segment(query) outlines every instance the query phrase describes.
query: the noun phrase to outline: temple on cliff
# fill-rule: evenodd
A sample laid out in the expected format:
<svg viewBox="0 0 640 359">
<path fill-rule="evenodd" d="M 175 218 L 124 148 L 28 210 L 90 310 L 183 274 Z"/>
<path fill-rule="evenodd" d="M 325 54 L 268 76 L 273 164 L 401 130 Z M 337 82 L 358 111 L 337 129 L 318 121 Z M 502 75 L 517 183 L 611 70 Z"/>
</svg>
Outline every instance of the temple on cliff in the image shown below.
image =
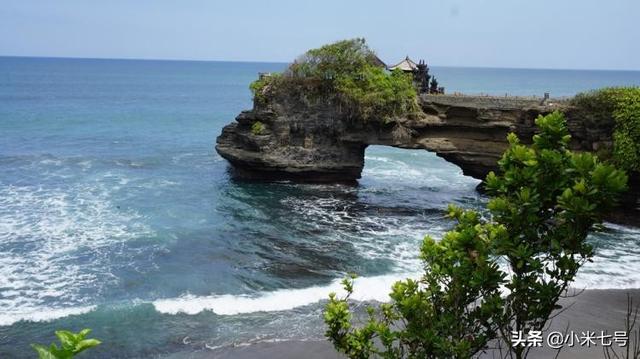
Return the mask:
<svg viewBox="0 0 640 359">
<path fill-rule="evenodd" d="M 400 62 L 393 66 L 387 68 L 392 71 L 398 69 L 404 72 L 413 73 L 411 72 L 418 71 L 418 64 L 417 64 L 407 56 L 406 57 L 406 58 Z"/>
<path fill-rule="evenodd" d="M 411 73 L 413 76 L 414 83 L 419 92 L 421 93 L 444 94 L 444 87 L 439 87 L 438 82 L 435 77 L 429 75 L 429 68 L 424 60 L 421 60 L 417 63 L 410 59 L 408 55 L 406 58 L 395 65 L 387 67 L 389 71 L 400 70 L 406 73 Z"/>
</svg>

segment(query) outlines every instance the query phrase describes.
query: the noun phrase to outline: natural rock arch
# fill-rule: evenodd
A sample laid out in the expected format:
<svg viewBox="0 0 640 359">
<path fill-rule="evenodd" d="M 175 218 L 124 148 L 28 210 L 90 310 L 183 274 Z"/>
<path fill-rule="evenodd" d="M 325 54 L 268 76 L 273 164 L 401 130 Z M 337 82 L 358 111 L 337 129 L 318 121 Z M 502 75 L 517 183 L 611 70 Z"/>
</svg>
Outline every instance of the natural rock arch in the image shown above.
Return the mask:
<svg viewBox="0 0 640 359">
<path fill-rule="evenodd" d="M 238 115 L 235 122 L 225 126 L 217 141 L 216 151 L 232 164 L 236 176 L 247 179 L 276 180 L 282 179 L 311 182 L 354 182 L 359 179 L 364 165 L 364 152 L 367 145 L 382 145 L 431 151 L 460 167 L 464 174 L 480 179 L 496 167 L 498 159 L 507 147 L 506 135 L 513 131 L 524 140 L 530 139 L 535 130 L 534 121 L 537 116 L 556 110 L 565 112 L 573 139 L 573 149 L 591 151 L 611 146 L 612 123 L 602 123 L 588 128 L 566 101 L 532 99 L 450 95 L 424 95 L 419 98 L 423 114 L 415 119 L 397 119 L 388 122 L 378 121 L 364 122 L 350 119 L 331 103 L 320 101 L 310 102 L 303 99 L 275 99 L 266 104 L 254 103 L 254 108 Z M 255 122 L 261 122 L 260 131 L 255 131 Z"/>
</svg>

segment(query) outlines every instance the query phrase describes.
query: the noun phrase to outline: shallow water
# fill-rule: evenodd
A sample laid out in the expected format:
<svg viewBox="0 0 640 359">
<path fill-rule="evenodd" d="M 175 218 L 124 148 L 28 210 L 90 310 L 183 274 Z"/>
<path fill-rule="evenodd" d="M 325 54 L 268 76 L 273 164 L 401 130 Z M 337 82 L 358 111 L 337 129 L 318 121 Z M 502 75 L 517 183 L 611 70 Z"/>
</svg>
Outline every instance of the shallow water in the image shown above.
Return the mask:
<svg viewBox="0 0 640 359">
<path fill-rule="evenodd" d="M 219 129 L 252 104 L 247 86 L 258 72 L 280 70 L 283 64 L 246 63 L 0 58 L 0 299 L 0 357 L 32 357 L 29 342 L 51 342 L 53 329 L 91 327 L 104 344 L 94 351 L 94 357 L 149 357 L 187 351 L 207 351 L 223 345 L 293 338 L 316 338 L 322 336 L 321 302 L 347 271 L 362 275 L 356 287 L 356 298 L 383 300 L 392 281 L 419 272 L 418 243 L 425 234 L 440 236 L 450 225 L 441 215 L 448 202 L 480 208 L 485 199 L 476 193 L 477 180 L 463 176 L 460 169 L 427 152 L 373 146 L 367 149 L 363 177 L 358 186 L 234 182 L 229 177 L 226 164 L 212 148 Z M 615 84 L 640 84 L 640 72 L 432 68 L 441 83 L 451 92 L 571 95 L 582 90 Z M 606 232 L 591 237 L 599 255 L 581 273 L 577 285 L 593 288 L 637 288 L 640 284 L 640 230 L 610 224 Z"/>
</svg>

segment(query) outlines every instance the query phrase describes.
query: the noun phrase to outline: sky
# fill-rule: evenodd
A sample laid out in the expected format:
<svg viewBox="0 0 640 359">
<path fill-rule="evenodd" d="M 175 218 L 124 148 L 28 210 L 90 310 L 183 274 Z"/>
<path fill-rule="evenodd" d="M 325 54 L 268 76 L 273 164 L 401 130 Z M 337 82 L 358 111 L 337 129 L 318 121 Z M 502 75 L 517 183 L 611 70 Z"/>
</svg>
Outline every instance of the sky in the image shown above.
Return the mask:
<svg viewBox="0 0 640 359">
<path fill-rule="evenodd" d="M 117 0 L 101 1 L 79 0 L 2 0 L 0 7 L 0 55 L 22 56 L 212 60 L 241 61 L 290 62 L 308 49 L 346 38 L 363 37 L 385 62 L 394 64 L 408 55 L 415 59 L 425 59 L 430 65 L 488 67 L 582 69 L 617 69 L 640 70 L 640 0 L 385 0 L 296 0 L 225 0 Z"/>
</svg>

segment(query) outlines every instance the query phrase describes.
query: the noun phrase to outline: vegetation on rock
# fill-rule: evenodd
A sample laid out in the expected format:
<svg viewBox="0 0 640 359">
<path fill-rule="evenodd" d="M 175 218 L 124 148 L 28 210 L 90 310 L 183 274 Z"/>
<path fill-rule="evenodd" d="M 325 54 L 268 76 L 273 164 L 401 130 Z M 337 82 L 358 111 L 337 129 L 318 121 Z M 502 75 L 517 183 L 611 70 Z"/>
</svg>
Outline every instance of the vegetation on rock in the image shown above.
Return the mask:
<svg viewBox="0 0 640 359">
<path fill-rule="evenodd" d="M 511 331 L 526 333 L 533 330 L 541 330 L 558 307 L 558 299 L 564 295 L 581 266 L 593 257 L 593 248 L 585 241 L 589 232 L 600 228 L 602 217 L 626 188 L 627 177 L 624 172 L 601 162 L 591 153 L 574 153 L 568 150 L 570 138 L 563 115 L 558 111 L 535 120 L 541 133 L 534 136 L 532 146 L 522 145 L 515 134 L 508 135 L 510 146 L 499 162 L 500 174 L 489 173 L 485 186 L 492 197 L 488 205 L 489 216 L 485 219 L 476 211 L 450 207 L 448 215 L 458 222 L 439 243 L 427 236 L 420 250 L 426 271 L 420 279 L 396 282 L 390 295 L 391 302 L 368 310 L 368 320 L 360 327 L 354 323 L 349 297 L 353 291 L 354 279 L 346 279 L 343 283 L 348 296 L 339 298 L 332 292 L 323 317 L 328 327 L 326 334 L 337 349 L 352 358 L 379 356 L 387 358 L 469 358 L 485 350 L 493 339 L 501 340 L 515 358 L 525 358 L 530 348 L 512 343 Z M 499 292 L 500 285 L 509 290 L 503 295 Z"/>
<path fill-rule="evenodd" d="M 253 135 L 260 135 L 264 133 L 265 129 L 265 125 L 260 121 L 255 121 L 252 125 L 251 127 L 251 131 Z"/>
<path fill-rule="evenodd" d="M 628 87 L 626 88 L 607 88 L 579 94 L 573 98 L 572 103 L 581 109 L 595 120 L 604 121 L 614 119 L 613 146 L 612 160 L 615 164 L 628 171 L 640 172 L 640 87 Z"/>
<path fill-rule="evenodd" d="M 89 329 L 84 329 L 77 333 L 63 330 L 54 332 L 60 342 L 61 346 L 59 347 L 53 342 L 48 348 L 38 344 L 32 344 L 32 346 L 37 353 L 40 359 L 69 359 L 74 358 L 74 356 L 88 349 L 98 345 L 102 342 L 96 339 L 86 339 L 86 336 L 92 331 Z"/>
<path fill-rule="evenodd" d="M 375 54 L 366 44 L 364 39 L 353 39 L 341 41 L 308 51 L 289 66 L 283 73 L 264 76 L 254 82 L 250 86 L 257 104 L 267 104 L 270 98 L 277 94 L 300 95 L 308 99 L 327 99 L 333 101 L 350 117 L 364 121 L 376 120 L 385 121 L 396 118 L 416 115 L 419 111 L 417 100 L 417 92 L 413 84 L 411 76 L 400 71 L 389 72 L 381 66 Z"/>
</svg>

